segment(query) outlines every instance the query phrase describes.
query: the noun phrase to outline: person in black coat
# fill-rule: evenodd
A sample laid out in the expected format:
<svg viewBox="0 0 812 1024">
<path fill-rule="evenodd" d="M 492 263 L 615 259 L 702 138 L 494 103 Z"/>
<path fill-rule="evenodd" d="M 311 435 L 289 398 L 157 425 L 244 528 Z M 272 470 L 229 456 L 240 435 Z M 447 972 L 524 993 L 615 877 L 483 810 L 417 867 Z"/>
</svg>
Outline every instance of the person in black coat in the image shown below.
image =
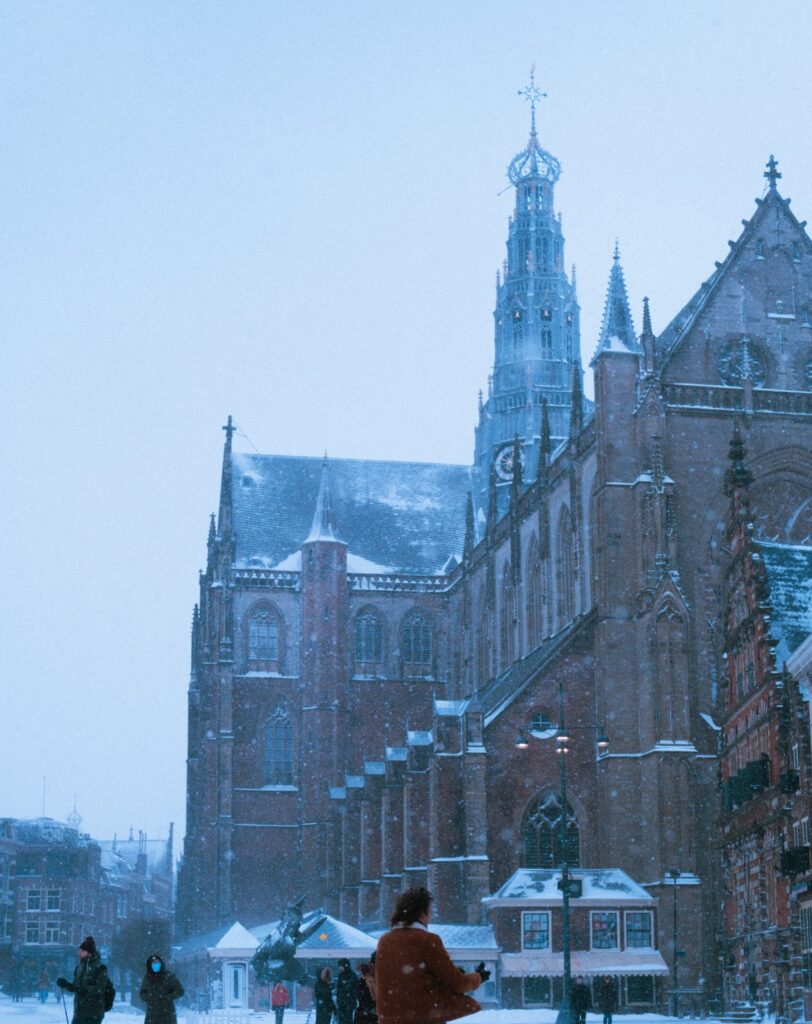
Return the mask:
<svg viewBox="0 0 812 1024">
<path fill-rule="evenodd" d="M 353 1019 L 358 1000 L 358 977 L 352 969 L 349 960 L 343 958 L 338 961 L 339 970 L 336 987 L 336 1012 L 338 1024 L 353 1024 Z"/>
<path fill-rule="evenodd" d="M 73 982 L 61 977 L 57 978 L 57 985 L 62 989 L 74 993 L 74 1005 L 73 1024 L 100 1024 L 105 1012 L 105 1000 L 108 983 L 107 970 L 101 959 L 92 936 L 87 936 L 80 945 L 78 950 L 79 964 L 75 967 Z"/>
<path fill-rule="evenodd" d="M 571 985 L 570 999 L 571 1007 L 576 1024 L 585 1024 L 586 1015 L 591 1003 L 590 992 L 588 987 L 585 983 L 583 977 L 579 975 L 576 979 L 575 983 Z"/>
<path fill-rule="evenodd" d="M 314 987 L 315 1024 L 331 1024 L 332 1017 L 336 1010 L 336 1006 L 333 998 L 332 987 L 332 974 L 328 966 L 320 972 Z"/>
<path fill-rule="evenodd" d="M 354 1024 L 379 1024 L 376 1010 L 375 999 L 374 952 L 369 963 L 360 963 L 358 969 L 360 976 L 358 982 L 357 1005 L 354 1018 Z"/>
<path fill-rule="evenodd" d="M 164 962 L 160 955 L 154 954 L 146 960 L 146 971 L 139 993 L 141 1000 L 146 1004 L 146 1014 L 144 1024 L 176 1024 L 177 1019 L 175 1005 L 175 1001 L 183 996 L 184 988 L 175 974 L 167 970 Z"/>
<path fill-rule="evenodd" d="M 609 975 L 605 975 L 598 984 L 597 998 L 598 1006 L 603 1014 L 603 1024 L 612 1024 L 612 1016 L 617 1006 L 617 988 L 615 980 Z"/>
</svg>

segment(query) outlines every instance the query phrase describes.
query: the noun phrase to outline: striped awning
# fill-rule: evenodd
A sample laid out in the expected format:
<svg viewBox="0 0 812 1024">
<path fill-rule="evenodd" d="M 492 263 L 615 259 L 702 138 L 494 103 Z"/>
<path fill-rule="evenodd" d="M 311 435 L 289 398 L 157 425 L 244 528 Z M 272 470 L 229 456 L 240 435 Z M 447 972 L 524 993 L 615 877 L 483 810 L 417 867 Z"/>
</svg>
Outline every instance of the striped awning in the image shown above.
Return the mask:
<svg viewBox="0 0 812 1024">
<path fill-rule="evenodd" d="M 650 975 L 667 974 L 669 969 L 658 951 L 616 950 L 596 950 L 592 951 L 573 951 L 571 955 L 571 975 Z M 525 951 L 520 953 L 503 953 L 500 958 L 502 977 L 563 976 L 563 953 Z"/>
</svg>

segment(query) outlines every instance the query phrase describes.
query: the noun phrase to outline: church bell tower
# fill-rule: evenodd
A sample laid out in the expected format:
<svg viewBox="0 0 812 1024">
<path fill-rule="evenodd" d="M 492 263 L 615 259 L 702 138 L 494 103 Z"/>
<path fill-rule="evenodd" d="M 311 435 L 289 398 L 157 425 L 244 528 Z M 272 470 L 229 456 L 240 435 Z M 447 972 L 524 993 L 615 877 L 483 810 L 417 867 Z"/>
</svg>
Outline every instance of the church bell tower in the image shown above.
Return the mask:
<svg viewBox="0 0 812 1024">
<path fill-rule="evenodd" d="M 536 87 L 532 70 L 530 84 L 521 92 L 531 104 L 531 126 L 528 144 L 510 163 L 507 174 L 515 192 L 515 209 L 509 221 L 506 261 L 497 276 L 494 317 L 495 357 L 486 397 L 481 397 L 475 437 L 474 468 L 478 480 L 477 509 L 487 510 L 489 480 L 495 479 L 497 516 L 506 512 L 513 475 L 512 466 L 515 437 L 519 439 L 522 462 L 522 479 L 527 484 L 536 478 L 541 433 L 542 403 L 546 399 L 553 451 L 569 433 L 574 371 L 581 375 L 579 316 L 574 277 L 569 278 L 564 268 L 564 242 L 560 217 L 554 210 L 554 187 L 561 173 L 560 162 L 540 146 L 536 126 L 536 103 L 545 95 Z"/>
</svg>

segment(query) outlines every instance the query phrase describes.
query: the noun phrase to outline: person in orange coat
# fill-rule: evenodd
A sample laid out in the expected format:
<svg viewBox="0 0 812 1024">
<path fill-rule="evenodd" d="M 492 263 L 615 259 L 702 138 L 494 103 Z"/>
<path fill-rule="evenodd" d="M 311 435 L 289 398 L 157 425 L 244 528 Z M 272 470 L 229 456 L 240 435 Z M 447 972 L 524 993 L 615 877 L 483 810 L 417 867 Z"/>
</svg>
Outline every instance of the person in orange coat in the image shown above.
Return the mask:
<svg viewBox="0 0 812 1024">
<path fill-rule="evenodd" d="M 478 1012 L 481 1008 L 477 1001 L 465 994 L 479 987 L 491 975 L 481 963 L 475 972 L 465 973 L 453 964 L 439 936 L 428 931 L 432 898 L 427 889 L 421 887 L 408 890 L 400 896 L 391 921 L 392 928 L 379 939 L 375 964 L 377 1012 L 381 1024 L 439 1024 Z"/>
</svg>

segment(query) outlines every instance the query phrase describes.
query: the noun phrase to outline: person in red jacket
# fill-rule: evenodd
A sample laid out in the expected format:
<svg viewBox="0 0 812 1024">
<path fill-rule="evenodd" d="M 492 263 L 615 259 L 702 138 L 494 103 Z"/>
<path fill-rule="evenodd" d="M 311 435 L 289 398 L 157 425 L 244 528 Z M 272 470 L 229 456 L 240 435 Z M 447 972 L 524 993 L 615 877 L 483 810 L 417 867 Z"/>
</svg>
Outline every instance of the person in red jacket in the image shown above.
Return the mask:
<svg viewBox="0 0 812 1024">
<path fill-rule="evenodd" d="M 274 985 L 271 991 L 271 1006 L 275 1015 L 275 1024 L 283 1024 L 284 1011 L 290 1002 L 290 997 L 288 989 L 280 979 Z"/>
<path fill-rule="evenodd" d="M 409 889 L 400 896 L 391 920 L 392 929 L 379 939 L 375 964 L 377 1012 L 381 1024 L 439 1024 L 480 1011 L 480 1005 L 466 993 L 478 988 L 490 975 L 482 962 L 475 972 L 464 973 L 453 964 L 439 936 L 429 931 L 432 896 L 424 887 Z"/>
</svg>

